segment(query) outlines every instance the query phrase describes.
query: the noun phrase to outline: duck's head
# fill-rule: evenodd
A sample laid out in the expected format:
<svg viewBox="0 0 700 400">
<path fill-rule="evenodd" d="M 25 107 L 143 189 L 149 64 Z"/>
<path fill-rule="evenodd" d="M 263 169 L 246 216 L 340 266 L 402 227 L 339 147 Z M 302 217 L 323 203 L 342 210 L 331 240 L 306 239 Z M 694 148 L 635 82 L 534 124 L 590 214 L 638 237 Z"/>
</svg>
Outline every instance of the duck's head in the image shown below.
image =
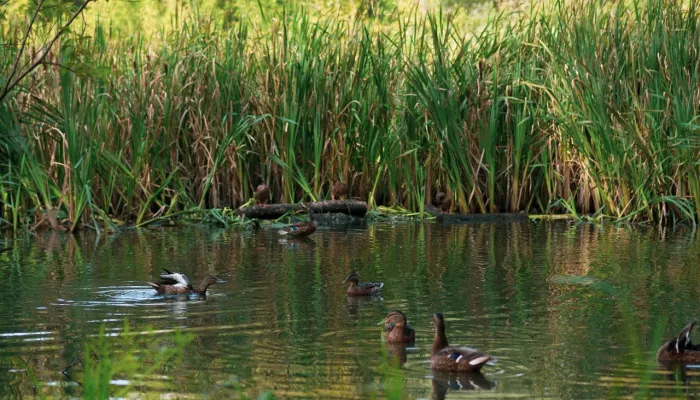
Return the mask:
<svg viewBox="0 0 700 400">
<path fill-rule="evenodd" d="M 208 276 L 204 279 L 203 284 L 207 286 L 209 286 L 218 283 L 224 283 L 225 281 L 215 276 Z"/>
<path fill-rule="evenodd" d="M 441 203 L 445 200 L 446 196 L 447 195 L 443 192 L 438 192 L 435 197 L 435 203 Z"/>
<path fill-rule="evenodd" d="M 306 212 L 309 216 L 311 221 L 314 221 L 314 215 L 313 213 L 304 202 L 301 202 L 299 205 L 301 209 L 302 210 Z"/>
<path fill-rule="evenodd" d="M 403 328 L 406 324 L 407 320 L 405 314 L 400 311 L 391 311 L 385 318 L 384 323 L 386 330 L 390 330 L 397 326 Z"/>
<path fill-rule="evenodd" d="M 433 326 L 434 326 L 436 330 L 444 330 L 445 323 L 444 316 L 442 313 L 434 313 L 433 316 Z"/>
<path fill-rule="evenodd" d="M 351 282 L 355 284 L 358 284 L 359 282 L 359 275 L 356 273 L 358 272 L 351 272 L 345 279 L 342 283 L 346 283 Z"/>
<path fill-rule="evenodd" d="M 258 192 L 262 192 L 266 190 L 268 190 L 268 186 L 266 184 L 262 183 L 256 187 L 256 191 Z"/>
</svg>

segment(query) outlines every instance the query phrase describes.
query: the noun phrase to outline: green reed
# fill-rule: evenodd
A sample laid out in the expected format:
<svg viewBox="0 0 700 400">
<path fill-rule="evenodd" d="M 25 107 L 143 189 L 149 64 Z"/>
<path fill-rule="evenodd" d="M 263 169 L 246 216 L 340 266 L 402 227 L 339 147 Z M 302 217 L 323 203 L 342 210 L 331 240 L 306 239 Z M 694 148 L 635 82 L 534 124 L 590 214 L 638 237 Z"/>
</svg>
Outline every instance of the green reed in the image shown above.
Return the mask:
<svg viewBox="0 0 700 400">
<path fill-rule="evenodd" d="M 141 390 L 140 386 L 151 380 L 157 381 L 164 372 L 176 367 L 184 357 L 185 348 L 192 340 L 192 335 L 176 332 L 156 335 L 151 331 L 133 332 L 128 322 L 124 322 L 123 329 L 117 334 L 109 334 L 105 332 L 105 325 L 101 326 L 97 334 L 81 341 L 80 357 L 66 362 L 61 373 L 66 381 L 65 385 L 59 385 L 60 395 L 91 399 L 105 399 L 115 396 L 133 395 Z M 35 371 L 32 361 L 19 358 L 18 363 L 21 367 L 27 369 L 27 384 L 33 387 L 34 396 L 41 399 L 52 398 L 56 395 L 55 386 L 47 386 L 36 374 L 44 371 Z M 126 385 L 114 385 L 115 378 L 124 381 Z M 66 384 L 70 381 L 77 385 Z"/>
<path fill-rule="evenodd" d="M 450 13 L 393 15 L 398 24 L 388 27 L 370 19 L 313 18 L 302 9 L 264 17 L 265 22 L 226 22 L 195 16 L 155 36 L 127 36 L 99 22 L 90 37 L 68 35 L 49 57 L 55 64 L 44 66 L 0 106 L 0 194 L 3 222 L 16 227 L 41 222 L 74 230 L 86 225 L 98 229 L 122 223 L 140 224 L 177 213 L 238 206 L 248 201 L 257 183 L 269 183 L 275 202 L 326 199 L 335 179 L 347 183 L 351 196 L 367 199 L 370 206 L 404 207 L 419 212 L 439 190 L 451 195 L 455 210 L 463 213 L 512 212 L 566 212 L 562 200 L 580 214 L 594 213 L 617 220 L 642 221 L 695 220 L 700 206 L 700 143 L 696 116 L 700 70 L 700 12 L 695 1 L 636 0 L 624 3 L 565 2 L 490 16 L 479 30 L 466 33 Z M 15 54 L 10 46 L 1 46 L 0 66 L 7 71 Z M 2 30 L 0 44 L 16 43 L 21 30 Z"/>
</svg>

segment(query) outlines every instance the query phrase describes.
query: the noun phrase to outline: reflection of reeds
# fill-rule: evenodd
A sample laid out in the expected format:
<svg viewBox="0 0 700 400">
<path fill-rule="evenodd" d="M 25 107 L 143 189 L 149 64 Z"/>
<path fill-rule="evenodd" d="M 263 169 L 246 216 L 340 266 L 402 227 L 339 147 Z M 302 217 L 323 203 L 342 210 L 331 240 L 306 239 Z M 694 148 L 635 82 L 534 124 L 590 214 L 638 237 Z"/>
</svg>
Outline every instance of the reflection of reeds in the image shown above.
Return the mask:
<svg viewBox="0 0 700 400">
<path fill-rule="evenodd" d="M 93 236 L 39 235 L 37 246 L 28 248 L 26 242 L 13 242 L 12 263 L 3 263 L 1 273 L 20 290 L 6 294 L 18 311 L 7 315 L 18 326 L 28 318 L 43 321 L 38 330 L 58 330 L 62 336 L 59 346 L 69 353 L 76 333 L 85 329 L 85 314 L 65 306 L 36 311 L 26 310 L 26 304 L 51 304 L 74 287 L 94 288 L 94 282 L 144 281 L 157 275 L 162 266 L 186 270 L 192 277 L 213 273 L 226 278 L 228 283 L 215 287 L 216 296 L 188 307 L 188 329 L 196 338 L 185 362 L 186 371 L 208 370 L 205 379 L 213 385 L 231 373 L 254 377 L 247 389 L 277 388 L 281 391 L 338 383 L 331 389 L 354 391 L 369 384 L 393 379 L 415 385 L 415 376 L 378 375 L 376 361 L 380 346 L 380 328 L 373 326 L 390 309 L 404 310 L 417 331 L 416 346 L 424 351 L 407 355 L 409 365 L 426 360 L 430 341 L 429 314 L 439 309 L 454 316 L 455 343 L 464 343 L 490 352 L 498 359 L 494 367 L 508 370 L 517 363 L 532 371 L 532 394 L 562 398 L 575 397 L 576 392 L 602 393 L 571 384 L 572 378 L 587 385 L 599 378 L 603 386 L 622 395 L 657 377 L 649 375 L 656 347 L 692 319 L 700 292 L 700 275 L 694 262 L 700 249 L 691 230 L 668 231 L 662 236 L 655 229 L 621 229 L 609 226 L 522 223 L 518 224 L 441 226 L 436 224 L 378 224 L 368 226 L 366 232 L 351 231 L 342 235 L 329 229 L 312 239 L 315 245 L 293 247 L 279 241 L 275 232 L 263 229 L 253 233 L 219 229 L 141 230 L 105 237 L 93 247 Z M 349 305 L 341 282 L 351 267 L 366 277 L 386 281 L 382 300 Z M 172 320 L 168 316 L 153 321 L 159 332 L 172 328 Z M 549 278 L 560 275 L 573 277 L 565 284 Z M 32 282 L 41 281 L 40 290 L 23 290 Z M 486 377 L 500 381 L 493 369 L 485 371 Z M 289 374 L 297 377 L 284 385 L 278 381 Z M 36 365 L 44 376 L 50 366 Z M 426 391 L 431 382 L 420 377 Z M 189 382 L 190 390 L 197 393 L 196 384 Z M 648 386 L 656 392 L 657 380 Z M 399 396 L 406 389 L 397 385 Z"/>
<path fill-rule="evenodd" d="M 181 394 L 186 390 L 175 385 L 164 386 L 162 379 L 163 370 L 171 368 L 183 360 L 185 347 L 192 341 L 192 336 L 176 331 L 154 334 L 151 330 L 133 331 L 125 320 L 123 327 L 118 334 L 105 332 L 105 325 L 101 326 L 98 334 L 81 340 L 77 357 L 67 360 L 62 358 L 59 371 L 67 382 L 56 387 L 63 388 L 62 395 L 89 399 L 108 398 L 113 396 L 122 397 L 141 391 L 148 387 L 161 389 L 166 388 Z M 48 357 L 41 356 L 29 356 L 26 360 L 18 357 L 18 366 L 26 370 L 27 384 L 32 386 L 33 397 L 43 398 L 51 398 L 56 394 L 54 385 L 48 385 L 39 378 L 39 374 L 46 374 L 48 370 L 55 374 L 56 363 L 47 363 Z M 115 380 L 119 380 L 122 384 L 115 384 Z"/>
<path fill-rule="evenodd" d="M 149 41 L 137 34 L 125 39 L 98 23 L 93 35 L 57 49 L 55 57 L 62 65 L 82 65 L 78 75 L 65 68 L 43 68 L 27 82 L 26 91 L 0 104 L 0 128 L 9 134 L 0 135 L 2 218 L 15 227 L 45 219 L 47 224 L 75 229 L 85 222 L 96 229 L 125 221 L 136 223 L 204 208 L 240 205 L 249 199 L 258 182 L 269 182 L 275 200 L 324 199 L 338 177 L 348 183 L 352 196 L 366 197 L 371 205 L 399 205 L 419 211 L 439 187 L 448 190 L 460 212 L 549 211 L 601 212 L 610 217 L 632 220 L 692 218 L 700 207 L 699 153 L 695 131 L 699 55 L 685 44 L 699 42 L 700 11 L 695 3 L 636 1 L 630 4 L 556 1 L 550 9 L 513 18 L 491 17 L 477 35 L 464 36 L 450 15 L 417 15 L 381 32 L 366 21 L 314 20 L 302 11 L 282 15 L 266 24 L 239 22 L 228 28 L 208 20 L 191 19 L 167 35 Z M 0 30 L 2 43 L 17 43 L 21 29 Z M 13 47 L 3 46 L 0 69 L 6 70 L 12 61 Z"/>
</svg>

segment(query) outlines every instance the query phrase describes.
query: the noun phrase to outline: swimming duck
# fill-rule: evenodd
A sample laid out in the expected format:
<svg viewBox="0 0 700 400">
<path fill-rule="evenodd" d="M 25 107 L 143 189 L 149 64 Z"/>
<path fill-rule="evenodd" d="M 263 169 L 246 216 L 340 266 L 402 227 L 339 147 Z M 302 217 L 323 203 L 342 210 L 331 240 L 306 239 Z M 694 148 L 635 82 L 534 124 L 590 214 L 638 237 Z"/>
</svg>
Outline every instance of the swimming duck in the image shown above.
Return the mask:
<svg viewBox="0 0 700 400">
<path fill-rule="evenodd" d="M 316 222 L 313 214 L 302 203 L 302 207 L 308 211 L 309 211 L 310 222 L 299 222 L 286 226 L 277 232 L 281 235 L 286 235 L 292 237 L 304 237 L 309 235 L 315 232 L 317 228 L 317 222 Z"/>
<path fill-rule="evenodd" d="M 693 345 L 691 341 L 690 336 L 696 325 L 696 321 L 693 321 L 680 331 L 677 337 L 665 343 L 657 352 L 657 360 L 659 361 L 685 363 L 700 363 L 700 345 Z"/>
<path fill-rule="evenodd" d="M 384 321 L 384 330 L 382 335 L 388 343 L 407 342 L 415 341 L 415 332 L 413 328 L 408 325 L 406 317 L 404 313 L 400 311 L 391 311 L 386 317 Z"/>
<path fill-rule="evenodd" d="M 264 184 L 259 184 L 256 189 L 254 195 L 254 197 L 257 203 L 263 206 L 264 206 L 268 203 L 270 195 L 270 191 L 268 185 Z"/>
<path fill-rule="evenodd" d="M 355 272 L 351 272 L 342 283 L 350 283 L 350 284 L 346 292 L 348 296 L 365 296 L 369 295 L 378 294 L 380 289 L 385 285 L 381 282 L 369 282 L 361 283 L 359 280 L 359 275 Z"/>
<path fill-rule="evenodd" d="M 449 347 L 445 331 L 445 323 L 443 313 L 435 313 L 433 316 L 433 323 L 435 330 L 435 335 L 432 347 L 431 356 L 431 368 L 438 370 L 473 372 L 478 372 L 492 357 L 469 347 Z"/>
<path fill-rule="evenodd" d="M 147 282 L 148 285 L 155 289 L 158 294 L 197 294 L 205 296 L 207 291 L 208 287 L 214 284 L 225 282 L 213 276 L 207 276 L 197 288 L 193 287 L 185 274 L 176 272 L 172 272 L 164 268 L 165 273 L 160 274 L 161 281 L 159 283 Z"/>
<path fill-rule="evenodd" d="M 331 189 L 331 200 L 344 200 L 347 194 L 347 186 L 343 183 L 338 180 L 336 180 Z"/>
<path fill-rule="evenodd" d="M 451 198 L 443 192 L 438 192 L 435 197 L 433 203 L 434 206 L 439 208 L 443 212 L 447 212 L 450 210 L 451 204 Z"/>
</svg>

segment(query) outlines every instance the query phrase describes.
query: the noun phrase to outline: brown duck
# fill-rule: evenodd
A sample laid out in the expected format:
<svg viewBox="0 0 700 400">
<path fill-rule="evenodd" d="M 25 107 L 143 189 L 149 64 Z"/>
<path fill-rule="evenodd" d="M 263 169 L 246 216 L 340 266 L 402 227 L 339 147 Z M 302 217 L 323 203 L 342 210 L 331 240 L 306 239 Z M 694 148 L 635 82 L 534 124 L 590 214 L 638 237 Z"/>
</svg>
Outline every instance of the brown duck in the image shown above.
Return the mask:
<svg viewBox="0 0 700 400">
<path fill-rule="evenodd" d="M 347 194 L 347 186 L 343 183 L 339 181 L 335 181 L 331 189 L 331 200 L 342 200 L 346 198 Z"/>
<path fill-rule="evenodd" d="M 309 216 L 310 218 L 308 222 L 298 222 L 284 227 L 277 232 L 281 235 L 284 235 L 295 238 L 308 236 L 316 231 L 317 227 L 317 223 L 315 220 L 313 213 L 309 212 Z M 305 208 L 305 206 L 301 206 Z"/>
<path fill-rule="evenodd" d="M 449 212 L 449 211 L 451 207 L 451 198 L 443 192 L 438 192 L 435 197 L 433 201 L 433 205 L 438 208 L 443 212 Z"/>
<path fill-rule="evenodd" d="M 693 321 L 680 331 L 677 337 L 663 344 L 657 353 L 657 360 L 661 362 L 694 363 L 700 363 L 700 345 L 693 345 L 690 338 L 697 321 Z"/>
<path fill-rule="evenodd" d="M 361 283 L 359 280 L 359 275 L 355 272 L 351 272 L 342 283 L 350 283 L 350 284 L 346 292 L 348 296 L 366 296 L 371 295 L 378 294 L 380 290 L 385 284 L 381 282 L 369 282 Z"/>
<path fill-rule="evenodd" d="M 161 280 L 159 283 L 147 282 L 148 285 L 155 289 L 158 294 L 198 294 L 206 297 L 207 288 L 210 286 L 217 283 L 222 283 L 223 281 L 213 276 L 207 276 L 197 288 L 193 287 L 185 274 L 177 272 L 172 272 L 166 269 L 162 269 L 166 272 L 160 275 Z"/>
<path fill-rule="evenodd" d="M 400 311 L 391 311 L 386 317 L 384 321 L 384 330 L 382 335 L 388 343 L 410 342 L 415 340 L 415 332 L 413 328 L 408 325 L 406 317 L 404 313 Z"/>
<path fill-rule="evenodd" d="M 267 184 L 259 184 L 256 189 L 254 195 L 257 204 L 264 206 L 268 203 L 270 195 L 270 190 Z"/>
<path fill-rule="evenodd" d="M 445 323 L 443 313 L 435 313 L 433 316 L 433 323 L 435 330 L 435 335 L 432 347 L 431 356 L 431 368 L 438 370 L 470 372 L 478 372 L 492 357 L 469 347 L 459 347 L 449 346 L 445 332 Z"/>
</svg>

